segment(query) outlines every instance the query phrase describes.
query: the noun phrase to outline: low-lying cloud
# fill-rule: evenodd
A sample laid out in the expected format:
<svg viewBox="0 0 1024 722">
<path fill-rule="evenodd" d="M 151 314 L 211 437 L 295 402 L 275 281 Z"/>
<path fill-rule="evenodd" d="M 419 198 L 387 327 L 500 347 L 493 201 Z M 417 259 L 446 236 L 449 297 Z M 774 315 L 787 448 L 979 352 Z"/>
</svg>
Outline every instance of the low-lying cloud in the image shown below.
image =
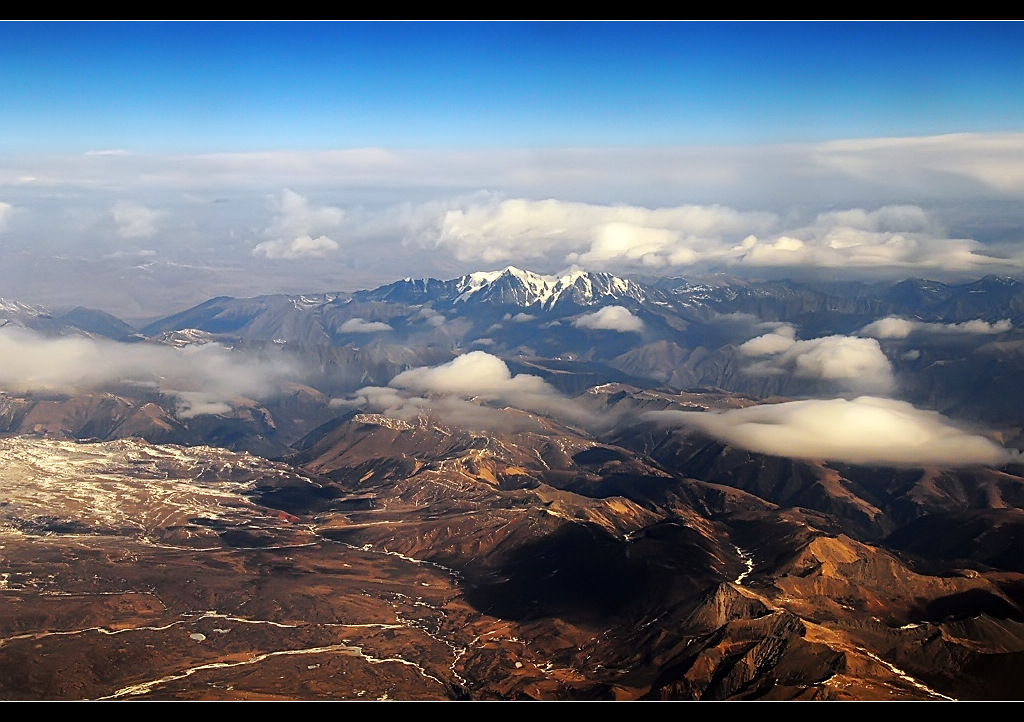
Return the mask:
<svg viewBox="0 0 1024 722">
<path fill-rule="evenodd" d="M 1014 328 L 1010 319 L 1003 319 L 993 323 L 978 319 L 957 323 L 945 323 L 925 322 L 890 316 L 875 321 L 863 327 L 859 333 L 863 335 L 881 339 L 906 338 L 915 333 L 975 335 L 994 335 L 1010 331 Z"/>
<path fill-rule="evenodd" d="M 573 322 L 574 327 L 602 330 L 610 330 L 620 332 L 640 332 L 644 329 L 643 321 L 623 306 L 614 305 L 604 307 L 595 312 L 580 317 Z"/>
<path fill-rule="evenodd" d="M 346 320 L 340 327 L 340 331 L 346 333 L 373 333 L 377 332 L 394 331 L 393 327 L 384 322 L 374 321 L 367 321 L 359 317 Z"/>
<path fill-rule="evenodd" d="M 469 430 L 513 430 L 533 425 L 529 418 L 514 418 L 500 409 L 489 407 L 455 396 L 440 395 L 428 398 L 414 395 L 389 387 L 371 387 L 359 388 L 355 397 L 341 402 L 345 405 L 354 405 L 378 412 L 388 417 L 411 422 L 422 416 L 432 416 L 445 423 Z"/>
<path fill-rule="evenodd" d="M 515 420 L 501 410 L 480 404 L 499 403 L 522 410 L 548 415 L 567 423 L 582 423 L 593 419 L 575 401 L 564 396 L 539 376 L 528 374 L 512 374 L 503 360 L 483 351 L 472 351 L 439 366 L 414 368 L 398 374 L 390 382 L 388 387 L 366 387 L 357 391 L 355 397 L 343 402 L 368 407 L 392 417 L 408 420 L 422 414 L 432 413 L 446 422 L 472 428 L 506 429 L 532 422 L 523 418 Z"/>
<path fill-rule="evenodd" d="M 497 357 L 481 351 L 474 351 L 460 356 L 445 364 L 434 367 L 421 367 L 408 370 L 397 375 L 390 382 L 390 386 L 414 391 L 508 400 L 512 399 L 531 398 L 536 395 L 545 396 L 551 394 L 557 395 L 557 391 L 538 376 L 526 374 L 512 375 L 504 361 Z"/>
<path fill-rule="evenodd" d="M 739 346 L 738 350 L 742 355 L 751 357 L 768 356 L 783 353 L 792 347 L 796 342 L 796 328 L 789 324 L 782 324 L 769 333 L 753 338 Z"/>
<path fill-rule="evenodd" d="M 698 430 L 725 443 L 754 452 L 793 458 L 810 458 L 869 465 L 958 467 L 984 465 L 998 466 L 1019 460 L 1019 453 L 1004 448 L 989 439 L 958 427 L 950 420 L 935 412 L 920 410 L 905 402 L 882 398 L 864 396 L 853 399 L 807 400 L 753 406 L 719 412 L 656 411 L 645 415 L 648 420 Z"/>
<path fill-rule="evenodd" d="M 759 359 L 744 368 L 749 374 L 773 376 L 786 375 L 801 379 L 831 382 L 843 388 L 864 393 L 887 393 L 894 385 L 892 366 L 876 339 L 836 335 L 806 340 L 796 340 L 793 326 L 783 325 L 771 333 L 757 337 L 740 345 L 737 349 L 742 355 Z"/>
<path fill-rule="evenodd" d="M 11 392 L 50 392 L 71 393 L 83 389 L 103 390 L 114 385 L 132 384 L 156 389 L 178 399 L 179 417 L 185 418 L 203 413 L 224 413 L 230 410 L 231 400 L 237 397 L 260 398 L 273 395 L 286 383 L 301 380 L 303 375 L 298 364 L 290 356 L 258 357 L 240 355 L 216 344 L 190 345 L 181 348 L 149 343 L 125 343 L 81 337 L 48 337 L 20 328 L 1 328 L 0 333 L 0 389 Z"/>
</svg>

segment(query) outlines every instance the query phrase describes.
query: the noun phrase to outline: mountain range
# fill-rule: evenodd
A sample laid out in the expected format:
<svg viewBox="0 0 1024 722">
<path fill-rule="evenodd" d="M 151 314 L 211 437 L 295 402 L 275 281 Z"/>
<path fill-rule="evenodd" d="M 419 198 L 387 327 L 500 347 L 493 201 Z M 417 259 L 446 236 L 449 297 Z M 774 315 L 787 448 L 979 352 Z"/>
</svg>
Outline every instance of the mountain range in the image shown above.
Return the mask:
<svg viewBox="0 0 1024 722">
<path fill-rule="evenodd" d="M 1024 461 L 1024 386 L 1024 282 L 992 276 L 955 284 L 914 278 L 898 282 L 633 279 L 577 270 L 550 277 L 511 267 L 448 279 L 406 279 L 371 290 L 214 299 L 135 327 L 107 313 L 82 308 L 60 311 L 0 300 L 0 438 L 7 495 L 0 505 L 0 531 L 7 561 L 0 573 L 1 698 L 12 699 L 301 699 L 788 700 L 1020 699 L 1017 681 L 1024 666 Z"/>
</svg>

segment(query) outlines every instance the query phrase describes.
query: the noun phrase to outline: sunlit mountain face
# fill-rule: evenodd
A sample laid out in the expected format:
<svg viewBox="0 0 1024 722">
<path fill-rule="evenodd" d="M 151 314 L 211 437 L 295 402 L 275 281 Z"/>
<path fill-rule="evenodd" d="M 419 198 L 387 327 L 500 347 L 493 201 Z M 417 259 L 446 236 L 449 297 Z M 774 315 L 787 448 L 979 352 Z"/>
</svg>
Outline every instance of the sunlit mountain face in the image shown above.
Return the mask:
<svg viewBox="0 0 1024 722">
<path fill-rule="evenodd" d="M 331 700 L 851 700 L 1016 699 L 1024 657 L 1024 465 L 1021 461 L 1024 285 L 1002 276 L 955 284 L 921 280 L 845 282 L 627 278 L 587 271 L 547 276 L 511 266 L 447 279 L 407 279 L 360 291 L 234 298 L 223 296 L 140 326 L 83 307 L 65 313 L 8 299 L 0 304 L 1 608 L 0 696 L 6 699 Z"/>
</svg>

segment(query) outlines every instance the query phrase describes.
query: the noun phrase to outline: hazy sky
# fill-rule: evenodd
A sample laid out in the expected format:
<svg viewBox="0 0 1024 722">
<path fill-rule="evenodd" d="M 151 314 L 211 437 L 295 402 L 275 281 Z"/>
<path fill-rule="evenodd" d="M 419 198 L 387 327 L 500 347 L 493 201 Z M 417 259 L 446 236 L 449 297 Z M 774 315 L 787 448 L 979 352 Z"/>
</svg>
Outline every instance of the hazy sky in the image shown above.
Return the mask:
<svg viewBox="0 0 1024 722">
<path fill-rule="evenodd" d="M 215 295 L 362 289 L 408 275 L 446 277 L 513 264 L 550 274 L 574 266 L 625 273 L 692 275 L 710 270 L 751 273 L 823 272 L 931 276 L 1019 274 L 1024 264 L 1024 25 L 1019 23 L 449 22 L 120 22 L 2 23 L 0 27 L 0 296 L 52 306 L 83 304 L 138 318 L 173 312 Z"/>
</svg>

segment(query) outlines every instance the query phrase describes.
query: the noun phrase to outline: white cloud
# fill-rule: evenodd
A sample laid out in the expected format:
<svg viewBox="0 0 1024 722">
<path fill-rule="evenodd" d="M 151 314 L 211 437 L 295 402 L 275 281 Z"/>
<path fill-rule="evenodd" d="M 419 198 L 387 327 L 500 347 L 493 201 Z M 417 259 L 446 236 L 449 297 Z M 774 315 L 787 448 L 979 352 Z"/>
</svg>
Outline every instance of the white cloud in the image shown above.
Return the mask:
<svg viewBox="0 0 1024 722">
<path fill-rule="evenodd" d="M 289 241 L 285 240 L 268 241 L 257 244 L 253 250 L 253 255 L 265 257 L 269 259 L 295 259 L 309 257 L 323 258 L 339 247 L 336 242 L 324 235 L 314 239 L 307 235 L 301 235 Z"/>
<path fill-rule="evenodd" d="M 197 303 L 217 293 L 249 297 L 266 293 L 364 289 L 406 276 L 448 278 L 506 261 L 548 274 L 575 264 L 622 274 L 676 275 L 820 267 L 845 276 L 958 276 L 1022 272 L 1024 251 L 1011 230 L 1024 222 L 1024 133 L 873 139 L 755 147 L 527 148 L 484 151 L 355 149 L 323 152 L 214 153 L 199 155 L 122 154 L 8 155 L 0 157 L 0 197 L 14 208 L 5 228 L 5 295 L 51 305 L 86 305 L 133 317 L 155 316 L 174 304 Z M 161 265 L 136 266 L 111 254 L 114 203 L 129 198 L 145 207 L 168 212 L 149 226 L 158 230 Z"/>
<path fill-rule="evenodd" d="M 428 306 L 424 306 L 415 314 L 414 319 L 423 319 L 429 326 L 439 327 L 444 326 L 448 319 L 442 314 L 436 311 Z"/>
<path fill-rule="evenodd" d="M 796 341 L 796 330 L 791 324 L 782 324 L 770 333 L 751 339 L 738 347 L 738 351 L 744 356 L 767 356 L 781 353 L 789 349 Z"/>
<path fill-rule="evenodd" d="M 754 406 L 718 412 L 659 411 L 648 413 L 647 418 L 669 424 L 698 429 L 726 443 L 755 452 L 794 458 L 814 458 L 859 464 L 959 467 L 977 465 L 1002 465 L 1018 459 L 1019 454 L 1001 447 L 989 439 L 958 428 L 952 421 L 935 412 L 920 410 L 905 402 L 866 396 L 854 399 L 808 400 Z"/>
<path fill-rule="evenodd" d="M 875 321 L 863 327 L 859 333 L 868 336 L 881 339 L 896 338 L 906 338 L 913 333 L 981 335 L 993 335 L 1013 330 L 1012 322 L 1007 318 L 993 323 L 978 319 L 957 323 L 933 323 L 905 319 L 893 316 L 889 316 Z"/>
<path fill-rule="evenodd" d="M 178 418 L 183 420 L 202 415 L 225 415 L 232 413 L 232 407 L 227 402 L 218 399 L 215 395 L 204 392 L 177 392 L 177 398 L 178 402 L 175 414 Z"/>
<path fill-rule="evenodd" d="M 768 375 L 790 375 L 799 378 L 836 382 L 845 388 L 866 392 L 879 393 L 889 391 L 893 385 L 892 368 L 877 340 L 836 335 L 800 341 L 792 341 L 786 336 L 780 336 L 778 343 L 762 336 L 752 340 L 754 347 L 763 358 L 747 367 L 748 373 Z"/>
<path fill-rule="evenodd" d="M 336 227 L 343 221 L 344 213 L 341 209 L 327 206 L 313 208 L 306 197 L 285 188 L 279 198 L 271 198 L 270 203 L 276 214 L 269 230 L 282 235 L 292 235 L 299 232 L 308 232 L 308 229 L 321 226 Z"/>
<path fill-rule="evenodd" d="M 275 215 L 271 223 L 263 232 L 269 238 L 253 247 L 253 255 L 274 259 L 294 259 L 312 257 L 324 257 L 339 248 L 339 244 L 324 233 L 339 228 L 345 213 L 336 207 L 312 207 L 305 197 L 286 188 L 279 198 L 270 198 Z"/>
<path fill-rule="evenodd" d="M 366 406 L 392 417 L 408 420 L 420 415 L 432 414 L 449 423 L 475 428 L 516 428 L 536 423 L 521 415 L 512 415 L 484 404 L 498 402 L 514 408 L 549 415 L 570 423 L 593 422 L 594 414 L 588 413 L 538 376 L 527 374 L 513 375 L 501 359 L 483 351 L 472 351 L 439 366 L 410 369 L 393 378 L 388 387 L 368 387 L 359 390 L 352 403 Z"/>
<path fill-rule="evenodd" d="M 918 214 L 908 212 L 888 214 L 885 207 L 871 214 L 858 208 L 842 213 L 821 214 L 812 226 L 790 229 L 783 234 L 760 239 L 753 233 L 732 249 L 729 262 L 740 265 L 762 267 L 804 267 L 872 270 L 882 268 L 923 271 L 982 271 L 998 267 L 1019 266 L 1020 262 L 987 254 L 983 245 L 970 238 L 948 238 L 939 229 L 921 229 Z M 878 230 L 854 225 L 843 225 L 852 219 L 866 225 L 878 224 L 878 219 L 906 221 L 907 229 Z"/>
<path fill-rule="evenodd" d="M 817 215 L 810 224 L 784 227 L 780 216 L 765 212 L 742 212 L 723 205 L 689 205 L 651 209 L 637 206 L 592 204 L 551 199 L 536 201 L 518 198 L 499 201 L 487 199 L 471 201 L 445 212 L 438 221 L 437 245 L 450 251 L 460 260 L 486 263 L 535 261 L 542 263 L 570 263 L 598 270 L 663 271 L 682 266 L 803 267 L 855 269 L 876 272 L 883 268 L 954 271 L 986 270 L 1022 266 L 1021 260 L 990 254 L 983 244 L 973 239 L 949 237 L 933 216 L 920 206 L 900 205 L 825 211 Z"/>
<path fill-rule="evenodd" d="M 530 423 L 528 419 L 513 418 L 501 410 L 485 406 L 453 396 L 419 397 L 388 387 L 365 387 L 358 390 L 357 395 L 351 402 L 391 417 L 411 422 L 421 416 L 433 416 L 448 424 L 471 430 L 510 430 Z"/>
<path fill-rule="evenodd" d="M 714 256 L 723 239 L 732 235 L 770 227 L 777 220 L 771 213 L 744 213 L 722 206 L 702 206 L 692 205 L 655 209 L 624 205 L 606 206 L 552 199 L 536 201 L 519 198 L 499 201 L 481 201 L 447 211 L 441 219 L 438 245 L 452 251 L 458 259 L 490 263 L 559 257 L 563 261 L 600 269 L 618 263 L 650 267 L 687 264 L 707 256 Z"/>
<path fill-rule="evenodd" d="M 1008 332 L 1013 329 L 1012 322 L 1008 319 L 1003 319 L 994 323 L 990 323 L 983 320 L 976 319 L 960 323 L 946 324 L 938 324 L 943 327 L 937 330 L 941 332 L 947 332 L 969 334 L 990 335 Z"/>
<path fill-rule="evenodd" d="M 890 316 L 875 321 L 863 327 L 859 333 L 876 338 L 905 338 L 911 334 L 920 323 L 909 320 Z"/>
<path fill-rule="evenodd" d="M 382 322 L 368 322 L 361 318 L 353 318 L 344 322 L 340 327 L 340 331 L 346 333 L 369 333 L 385 331 L 392 331 L 393 329 L 389 324 Z"/>
<path fill-rule="evenodd" d="M 500 410 L 480 405 L 478 401 L 502 401 L 519 409 L 550 411 L 566 400 L 540 377 L 523 374 L 513 376 L 501 358 L 482 351 L 471 351 L 439 366 L 412 369 L 395 376 L 387 387 L 371 386 L 359 389 L 351 402 L 359 406 L 364 406 L 393 418 L 410 421 L 422 415 L 432 415 L 445 422 L 473 429 L 507 429 L 531 423 L 528 419 L 515 419 Z"/>
<path fill-rule="evenodd" d="M 119 236 L 127 239 L 152 237 L 157 231 L 156 222 L 167 213 L 152 210 L 140 204 L 126 201 L 119 201 L 111 207 L 110 212 L 116 226 L 116 231 Z"/>
<path fill-rule="evenodd" d="M 572 325 L 582 328 L 605 330 L 611 330 L 621 332 L 639 332 L 643 330 L 643 321 L 624 307 L 615 305 L 604 307 L 593 313 L 584 315 L 574 321 Z"/>
<path fill-rule="evenodd" d="M 469 396 L 479 396 L 497 399 L 509 399 L 535 395 L 557 394 L 554 389 L 538 376 L 523 374 L 513 376 L 505 363 L 499 358 L 481 351 L 473 351 L 457 357 L 453 361 L 439 366 L 410 369 L 395 376 L 389 384 L 393 387 L 409 389 L 414 391 Z"/>
<path fill-rule="evenodd" d="M 178 397 L 180 409 L 193 416 L 199 413 L 222 413 L 234 397 L 260 398 L 275 393 L 284 383 L 301 379 L 300 368 L 287 357 L 261 358 L 240 355 L 216 344 L 191 345 L 180 348 L 148 343 L 129 344 L 83 337 L 47 337 L 19 328 L 7 327 L 0 330 L 0 389 L 16 392 L 37 391 L 70 392 L 80 388 L 101 389 L 112 384 L 131 383 L 159 388 L 162 392 Z"/>
</svg>

